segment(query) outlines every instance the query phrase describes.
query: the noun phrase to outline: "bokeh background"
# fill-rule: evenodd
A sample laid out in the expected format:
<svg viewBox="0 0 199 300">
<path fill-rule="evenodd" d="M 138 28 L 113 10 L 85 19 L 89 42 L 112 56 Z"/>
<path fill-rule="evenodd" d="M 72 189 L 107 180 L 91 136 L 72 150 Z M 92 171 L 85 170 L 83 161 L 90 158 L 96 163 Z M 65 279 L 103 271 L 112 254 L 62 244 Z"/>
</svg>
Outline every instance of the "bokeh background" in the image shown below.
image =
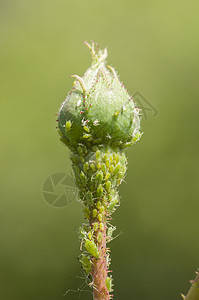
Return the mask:
<svg viewBox="0 0 199 300">
<path fill-rule="evenodd" d="M 199 62 L 198 15 L 199 1 L 115 0 L 90 1 L 46 0 L 0 0 L 0 7 L 0 169 L 0 290 L 1 299 L 8 300 L 17 299 L 28 300 L 93 299 L 89 292 L 72 292 L 63 298 L 64 293 L 69 289 L 77 290 L 83 282 L 81 268 L 76 258 L 80 252 L 76 229 L 83 221 L 80 204 L 76 201 L 63 208 L 56 208 L 46 203 L 41 194 L 42 185 L 48 175 L 58 172 L 70 173 L 71 169 L 68 150 L 60 143 L 56 129 L 55 114 L 71 88 L 73 80 L 68 77 L 72 74 L 83 75 L 91 61 L 89 51 L 83 44 L 84 40 L 98 42 L 102 48 L 107 46 L 109 53 L 109 63 L 117 69 L 121 79 L 132 95 L 139 92 L 147 101 L 140 98 L 145 114 L 142 119 L 142 129 L 144 134 L 140 142 L 128 151 L 129 165 L 126 182 L 121 185 L 122 204 L 115 214 L 113 222 L 118 228 L 117 233 L 123 233 L 110 244 L 112 251 L 112 265 L 115 287 L 115 299 L 155 300 L 180 299 L 180 292 L 187 293 L 189 286 L 189 280 L 194 277 L 194 272 L 199 266 L 199 227 L 198 218 L 199 204 L 198 193 L 199 171 L 199 127 L 198 123 L 199 101 Z M 154 115 L 154 108 L 158 113 Z"/>
</svg>

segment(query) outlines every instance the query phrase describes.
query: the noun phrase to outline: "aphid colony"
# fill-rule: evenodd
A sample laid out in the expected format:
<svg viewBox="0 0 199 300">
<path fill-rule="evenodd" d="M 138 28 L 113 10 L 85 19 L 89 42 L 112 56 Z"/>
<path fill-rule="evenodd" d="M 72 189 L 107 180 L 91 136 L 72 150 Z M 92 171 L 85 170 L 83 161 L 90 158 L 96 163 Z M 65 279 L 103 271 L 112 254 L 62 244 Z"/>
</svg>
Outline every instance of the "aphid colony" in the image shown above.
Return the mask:
<svg viewBox="0 0 199 300">
<path fill-rule="evenodd" d="M 105 239 L 107 243 L 111 241 L 113 232 L 116 228 L 110 224 L 111 216 L 119 204 L 119 196 L 117 188 L 124 178 L 126 171 L 126 167 L 127 161 L 125 155 L 121 150 L 108 147 L 107 148 L 94 146 L 89 153 L 86 145 L 79 145 L 76 152 L 71 153 L 71 158 L 76 182 L 79 189 L 79 196 L 83 205 L 83 209 L 86 221 L 79 230 L 79 238 L 81 242 L 80 249 L 83 251 L 79 259 L 86 274 L 91 274 L 94 260 L 102 259 L 103 264 L 106 260 L 107 274 L 110 263 L 110 257 L 106 248 L 105 250 L 104 257 L 100 257 L 100 248 L 103 244 L 103 240 Z M 109 292 L 112 291 L 112 278 L 107 275 L 106 278 L 106 285 Z"/>
</svg>

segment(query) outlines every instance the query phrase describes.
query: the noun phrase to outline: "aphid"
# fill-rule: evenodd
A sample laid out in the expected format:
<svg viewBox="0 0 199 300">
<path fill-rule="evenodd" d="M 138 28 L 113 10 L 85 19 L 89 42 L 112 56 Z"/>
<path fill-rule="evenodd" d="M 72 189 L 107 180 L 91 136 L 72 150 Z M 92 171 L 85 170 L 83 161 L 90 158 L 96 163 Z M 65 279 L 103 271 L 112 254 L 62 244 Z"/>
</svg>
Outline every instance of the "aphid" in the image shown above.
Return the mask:
<svg viewBox="0 0 199 300">
<path fill-rule="evenodd" d="M 88 237 L 90 241 L 91 240 L 93 236 L 93 231 L 89 231 L 88 233 Z"/>
<path fill-rule="evenodd" d="M 110 177 L 110 173 L 107 172 L 105 178 L 105 180 L 108 180 Z M 112 166 L 111 164 L 110 168 Z"/>
<path fill-rule="evenodd" d="M 96 222 L 94 223 L 93 224 L 93 230 L 96 232 L 98 229 L 99 225 L 100 224 Z"/>
<path fill-rule="evenodd" d="M 106 183 L 106 188 L 107 192 L 109 192 L 111 188 L 111 183 L 108 179 Z"/>
<path fill-rule="evenodd" d="M 99 209 L 99 212 L 102 213 L 105 211 L 104 205 L 103 207 L 102 205 Z"/>
<path fill-rule="evenodd" d="M 112 174 L 114 170 L 114 166 L 111 164 L 109 168 L 109 170 Z"/>
<path fill-rule="evenodd" d="M 110 161 L 107 159 L 105 162 L 107 169 L 110 165 Z"/>
<path fill-rule="evenodd" d="M 112 235 L 116 228 L 117 227 L 115 227 L 112 226 L 108 228 L 107 233 L 107 238 L 110 239 L 112 238 Z"/>
<path fill-rule="evenodd" d="M 93 212 L 93 216 L 95 219 L 98 213 L 96 209 L 94 209 Z"/>
<path fill-rule="evenodd" d="M 106 154 L 104 154 L 103 160 L 105 163 L 108 158 L 108 155 Z"/>
<path fill-rule="evenodd" d="M 91 264 L 90 260 L 88 256 L 82 255 L 82 258 L 81 256 L 80 262 L 81 262 L 83 267 L 87 274 L 91 272 L 92 268 L 91 269 Z"/>
<path fill-rule="evenodd" d="M 99 258 L 99 254 L 97 246 L 93 240 L 86 239 L 85 242 L 85 247 L 88 252 L 94 257 L 97 259 Z"/>
<path fill-rule="evenodd" d="M 85 198 L 88 203 L 92 205 L 93 203 L 93 201 L 92 194 L 89 190 L 86 194 Z"/>
<path fill-rule="evenodd" d="M 96 205 L 97 209 L 100 209 L 101 205 L 101 201 L 98 201 Z"/>
<path fill-rule="evenodd" d="M 101 231 L 105 230 L 104 229 L 104 224 L 101 222 L 99 226 Z"/>
<path fill-rule="evenodd" d="M 122 165 L 118 164 L 117 165 L 115 168 L 113 173 L 114 175 L 118 174 L 121 168 L 121 166 Z"/>
<path fill-rule="evenodd" d="M 113 197 L 115 198 L 111 199 L 110 204 L 109 202 L 108 208 L 109 212 L 113 212 L 113 211 L 115 207 L 118 202 L 118 198 L 117 197 Z"/>
<path fill-rule="evenodd" d="M 65 127 L 65 131 L 68 132 L 70 131 L 72 126 L 72 122 L 70 120 L 66 122 Z"/>
<path fill-rule="evenodd" d="M 101 165 L 100 162 L 97 162 L 97 169 L 101 169 Z"/>
<path fill-rule="evenodd" d="M 80 178 L 83 184 L 86 184 L 86 178 L 85 174 L 81 171 L 80 176 Z"/>
<path fill-rule="evenodd" d="M 103 188 L 101 184 L 100 184 L 97 189 L 97 196 L 100 197 L 103 195 Z"/>
<path fill-rule="evenodd" d="M 104 163 L 101 165 L 101 169 L 103 172 L 105 176 L 106 173 L 106 165 Z"/>
<path fill-rule="evenodd" d="M 88 162 L 85 162 L 83 166 L 83 169 L 86 174 L 89 168 L 89 166 Z"/>
<path fill-rule="evenodd" d="M 136 133 L 133 139 L 131 140 L 134 142 L 138 141 L 140 139 L 141 135 L 140 133 Z"/>
<path fill-rule="evenodd" d="M 101 154 L 101 153 L 98 149 L 96 152 L 96 159 L 98 159 L 99 161 Z"/>
<path fill-rule="evenodd" d="M 110 277 L 106 277 L 106 286 L 109 292 L 113 291 L 112 290 L 112 278 Z"/>
<path fill-rule="evenodd" d="M 85 207 L 83 210 L 85 216 L 88 220 L 90 217 L 90 211 L 88 207 Z"/>
<path fill-rule="evenodd" d="M 90 134 L 83 134 L 83 138 L 86 139 L 88 139 L 92 137 L 92 135 Z"/>
<path fill-rule="evenodd" d="M 95 181 L 97 185 L 101 183 L 103 179 L 103 173 L 101 170 L 97 172 L 95 179 Z"/>
<path fill-rule="evenodd" d="M 90 166 L 91 169 L 94 173 L 95 171 L 95 165 L 92 163 Z"/>
<path fill-rule="evenodd" d="M 77 150 L 79 154 L 83 154 L 83 150 L 81 146 L 78 146 Z"/>
<path fill-rule="evenodd" d="M 84 126 L 83 129 L 87 132 L 88 132 L 89 134 L 90 130 L 88 126 Z"/>
<path fill-rule="evenodd" d="M 102 232 L 98 232 L 97 239 L 97 240 L 99 244 L 102 240 L 102 236 L 103 236 Z"/>
<path fill-rule="evenodd" d="M 98 219 L 101 223 L 102 221 L 102 214 L 98 214 Z"/>
</svg>

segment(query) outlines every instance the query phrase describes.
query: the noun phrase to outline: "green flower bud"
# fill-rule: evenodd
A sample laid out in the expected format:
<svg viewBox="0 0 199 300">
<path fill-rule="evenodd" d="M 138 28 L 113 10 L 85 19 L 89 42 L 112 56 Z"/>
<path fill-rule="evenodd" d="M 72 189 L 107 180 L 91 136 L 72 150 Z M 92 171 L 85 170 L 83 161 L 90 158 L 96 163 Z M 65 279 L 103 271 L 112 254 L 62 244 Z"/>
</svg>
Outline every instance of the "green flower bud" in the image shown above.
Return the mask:
<svg viewBox="0 0 199 300">
<path fill-rule="evenodd" d="M 103 142 L 104 145 L 117 146 L 121 147 L 129 146 L 140 138 L 140 123 L 139 110 L 135 105 L 133 100 L 119 79 L 114 68 L 106 65 L 107 53 L 107 49 L 95 51 L 90 45 L 86 44 L 92 51 L 92 64 L 81 78 L 76 75 L 70 76 L 75 78 L 75 82 L 73 88 L 60 108 L 58 120 L 58 129 L 61 133 L 63 142 L 71 148 L 76 149 L 79 143 L 83 144 L 87 143 L 94 144 L 99 144 Z"/>
</svg>

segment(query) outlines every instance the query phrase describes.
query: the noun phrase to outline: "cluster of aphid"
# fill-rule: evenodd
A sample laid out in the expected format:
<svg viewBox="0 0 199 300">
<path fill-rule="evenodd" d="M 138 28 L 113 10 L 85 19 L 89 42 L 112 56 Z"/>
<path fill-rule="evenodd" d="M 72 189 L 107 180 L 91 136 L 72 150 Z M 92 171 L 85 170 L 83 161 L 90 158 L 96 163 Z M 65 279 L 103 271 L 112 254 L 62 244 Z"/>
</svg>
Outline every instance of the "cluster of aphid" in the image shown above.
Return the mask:
<svg viewBox="0 0 199 300">
<path fill-rule="evenodd" d="M 88 275 L 92 272 L 94 260 L 101 260 L 101 264 L 106 264 L 106 272 L 109 273 L 110 258 L 106 244 L 111 241 L 113 232 L 116 228 L 110 224 L 111 216 L 119 204 L 119 196 L 117 188 L 123 180 L 126 172 L 126 167 L 127 161 L 124 153 L 120 149 L 116 149 L 100 147 L 98 148 L 95 146 L 88 150 L 86 146 L 79 146 L 76 151 L 71 156 L 76 183 L 79 188 L 79 196 L 84 207 L 84 214 L 87 221 L 79 230 L 79 237 L 81 241 L 81 248 L 83 252 L 80 257 L 80 261 L 84 270 Z M 106 280 L 106 287 L 110 293 L 113 290 L 111 277 L 107 275 Z M 104 252 L 100 251 L 101 247 L 105 247 Z"/>
<path fill-rule="evenodd" d="M 61 141 L 70 148 L 72 164 L 76 183 L 79 189 L 79 196 L 83 205 L 84 214 L 87 221 L 82 226 L 79 231 L 82 253 L 79 259 L 86 274 L 92 277 L 91 282 L 93 289 L 94 299 L 101 300 L 108 300 L 112 298 L 110 294 L 113 290 L 112 278 L 109 274 L 110 257 L 109 250 L 106 245 L 112 238 L 112 234 L 115 229 L 110 223 L 111 216 L 120 202 L 117 188 L 123 180 L 126 172 L 127 161 L 123 149 L 128 147 L 140 139 L 140 121 L 139 110 L 123 85 L 119 80 L 115 70 L 111 67 L 106 65 L 107 49 L 95 51 L 93 42 L 91 46 L 86 43 L 92 54 L 92 65 L 85 73 L 83 77 L 72 75 L 75 79 L 74 85 L 71 91 L 62 105 L 58 114 L 58 130 L 61 137 Z"/>
</svg>

